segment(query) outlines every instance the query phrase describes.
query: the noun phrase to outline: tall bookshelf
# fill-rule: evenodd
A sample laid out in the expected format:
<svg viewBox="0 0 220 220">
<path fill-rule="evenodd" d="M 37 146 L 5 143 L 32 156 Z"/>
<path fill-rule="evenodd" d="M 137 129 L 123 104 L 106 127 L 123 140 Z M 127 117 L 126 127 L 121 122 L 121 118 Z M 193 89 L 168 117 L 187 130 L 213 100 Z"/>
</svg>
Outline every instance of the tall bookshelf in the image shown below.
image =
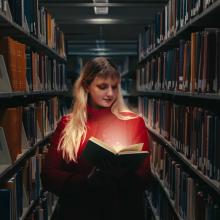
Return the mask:
<svg viewBox="0 0 220 220">
<path fill-rule="evenodd" d="M 155 215 L 155 219 L 190 219 L 194 220 L 209 219 L 216 220 L 220 218 L 220 190 L 219 135 L 220 117 L 219 113 L 220 89 L 220 70 L 219 66 L 220 44 L 220 31 L 218 21 L 220 9 L 220 0 L 189 1 L 169 0 L 163 10 L 157 13 L 153 24 L 149 25 L 139 38 L 139 64 L 137 72 L 137 89 L 139 96 L 139 110 L 146 119 L 147 125 L 152 141 L 152 172 L 155 178 L 155 183 L 151 190 L 146 197 Z M 171 216 L 167 215 L 167 210 L 174 214 Z"/>
<path fill-rule="evenodd" d="M 55 20 L 47 9 L 38 5 L 38 1 L 34 0 L 10 1 L 6 0 L 2 0 L 0 6 L 0 28 L 1 32 L 0 43 L 0 208 L 1 218 L 6 219 L 20 220 L 31 219 L 37 220 L 42 219 L 50 219 L 56 204 L 56 198 L 53 194 L 43 191 L 40 176 L 50 138 L 58 120 L 66 111 L 61 100 L 67 89 L 66 84 L 66 73 L 65 69 L 66 61 L 64 36 L 62 32 L 56 24 Z"/>
</svg>

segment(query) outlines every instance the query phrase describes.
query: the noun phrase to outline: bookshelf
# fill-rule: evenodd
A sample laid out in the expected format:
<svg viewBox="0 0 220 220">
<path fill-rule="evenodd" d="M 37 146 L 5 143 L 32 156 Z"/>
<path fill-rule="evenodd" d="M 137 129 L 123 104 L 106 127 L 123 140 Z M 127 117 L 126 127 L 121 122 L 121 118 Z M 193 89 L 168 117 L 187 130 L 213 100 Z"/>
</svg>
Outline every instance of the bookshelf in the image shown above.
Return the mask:
<svg viewBox="0 0 220 220">
<path fill-rule="evenodd" d="M 220 76 L 218 59 L 220 54 L 219 41 L 219 25 L 217 21 L 220 10 L 220 1 L 187 1 L 169 0 L 166 6 L 156 14 L 154 23 L 148 26 L 144 32 L 139 35 L 139 61 L 137 71 L 137 78 L 138 110 L 146 119 L 147 125 L 152 141 L 152 168 L 156 181 L 166 196 L 164 203 L 170 204 L 169 208 L 176 215 L 177 219 L 190 219 L 194 220 L 207 219 L 219 219 L 220 215 L 219 203 L 220 199 L 219 156 L 218 146 L 220 142 L 218 137 L 219 125 L 219 107 Z M 161 201 L 154 195 L 152 203 L 152 197 L 148 197 L 149 203 L 154 211 Z M 161 219 L 170 219 L 165 217 Z"/>
<path fill-rule="evenodd" d="M 0 88 L 0 194 L 4 198 L 5 204 L 1 203 L 0 207 L 1 217 L 5 219 L 17 219 L 21 220 L 34 219 L 47 219 L 51 217 L 53 212 L 52 208 L 56 203 L 57 198 L 49 192 L 44 192 L 42 188 L 40 176 L 50 138 L 58 120 L 66 111 L 61 100 L 67 91 L 65 69 L 66 61 L 64 36 L 62 32 L 56 24 L 55 20 L 46 8 L 42 6 L 38 6 L 38 1 L 33 0 L 27 1 L 19 1 L 19 5 L 13 1 L 2 0 L 0 6 L 1 52 L 0 84 L 6 86 Z"/>
</svg>

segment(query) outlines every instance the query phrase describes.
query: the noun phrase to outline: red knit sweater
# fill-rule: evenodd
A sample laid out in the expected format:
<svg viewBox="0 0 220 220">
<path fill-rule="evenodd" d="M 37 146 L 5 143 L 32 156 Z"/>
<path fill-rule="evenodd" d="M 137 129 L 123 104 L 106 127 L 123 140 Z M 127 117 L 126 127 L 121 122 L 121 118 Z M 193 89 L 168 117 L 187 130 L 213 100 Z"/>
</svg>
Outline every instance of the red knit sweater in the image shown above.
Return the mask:
<svg viewBox="0 0 220 220">
<path fill-rule="evenodd" d="M 72 218 L 78 220 L 87 218 L 79 217 L 83 215 L 81 209 L 86 209 L 91 208 L 91 202 L 88 207 L 86 206 L 85 199 L 88 201 L 97 203 L 97 200 L 99 193 L 106 193 L 106 191 L 96 192 L 97 197 L 94 201 L 90 200 L 93 196 L 90 195 L 90 191 L 88 185 L 87 177 L 93 167 L 81 156 L 84 149 L 89 138 L 92 136 L 96 137 L 103 141 L 112 145 L 129 145 L 139 143 L 144 143 L 143 150 L 148 150 L 149 152 L 148 135 L 147 130 L 143 119 L 139 116 L 133 119 L 125 120 L 118 119 L 111 111 L 110 108 L 98 109 L 94 109 L 88 106 L 87 134 L 85 140 L 80 145 L 78 153 L 78 163 L 72 162 L 67 163 L 63 158 L 61 151 L 57 151 L 57 147 L 62 131 L 69 120 L 69 116 L 64 116 L 58 124 L 51 140 L 51 146 L 47 155 L 45 166 L 42 173 L 42 181 L 43 185 L 46 189 L 55 193 L 61 197 L 61 202 L 64 201 L 64 203 L 71 199 L 72 203 L 72 207 L 69 207 L 69 211 L 71 210 L 72 215 L 78 218 Z M 141 180 L 142 184 L 140 188 L 148 181 L 148 177 L 150 173 L 150 158 L 148 157 L 138 169 L 135 174 L 136 177 Z M 65 209 L 65 219 L 72 219 L 69 215 L 71 214 Z M 93 219 L 90 212 L 89 219 Z M 135 113 L 122 113 L 126 115 Z M 62 207 L 67 208 L 67 203 Z M 72 212 L 76 207 L 79 207 L 73 212 Z M 104 220 L 102 215 L 100 219 Z M 109 198 L 105 198 L 109 201 Z M 97 215 L 94 219 L 97 219 Z"/>
</svg>

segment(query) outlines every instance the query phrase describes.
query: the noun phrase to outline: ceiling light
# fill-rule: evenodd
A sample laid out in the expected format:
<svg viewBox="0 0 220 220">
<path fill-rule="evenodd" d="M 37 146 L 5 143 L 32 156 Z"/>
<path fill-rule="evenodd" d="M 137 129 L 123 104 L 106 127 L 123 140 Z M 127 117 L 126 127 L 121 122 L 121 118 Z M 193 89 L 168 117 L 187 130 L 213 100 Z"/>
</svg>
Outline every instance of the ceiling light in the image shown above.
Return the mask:
<svg viewBox="0 0 220 220">
<path fill-rule="evenodd" d="M 94 6 L 94 10 L 95 14 L 108 14 L 108 7 L 106 6 L 107 7 L 103 6 Z M 94 4 L 99 3 L 108 3 L 108 0 L 93 0 L 93 2 Z"/>
<path fill-rule="evenodd" d="M 89 51 L 102 52 L 111 51 L 111 49 L 107 48 L 92 48 L 90 49 L 89 50 Z"/>
<path fill-rule="evenodd" d="M 89 19 L 84 19 L 83 21 L 87 23 L 88 24 L 115 24 L 119 23 L 120 20 L 118 19 L 104 18 L 93 18 Z"/>
<path fill-rule="evenodd" d="M 108 14 L 108 7 L 94 7 L 94 10 L 95 14 Z"/>
<path fill-rule="evenodd" d="M 93 0 L 93 3 L 108 3 L 108 0 Z"/>
</svg>

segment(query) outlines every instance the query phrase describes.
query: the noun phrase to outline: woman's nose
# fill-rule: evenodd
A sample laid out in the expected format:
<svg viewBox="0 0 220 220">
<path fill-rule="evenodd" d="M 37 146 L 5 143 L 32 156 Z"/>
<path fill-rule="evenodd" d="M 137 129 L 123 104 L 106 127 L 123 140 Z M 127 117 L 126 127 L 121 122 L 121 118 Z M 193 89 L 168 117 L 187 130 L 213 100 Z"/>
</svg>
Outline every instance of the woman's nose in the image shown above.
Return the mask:
<svg viewBox="0 0 220 220">
<path fill-rule="evenodd" d="M 107 93 L 108 96 L 112 96 L 114 93 L 112 88 L 108 88 Z"/>
</svg>

